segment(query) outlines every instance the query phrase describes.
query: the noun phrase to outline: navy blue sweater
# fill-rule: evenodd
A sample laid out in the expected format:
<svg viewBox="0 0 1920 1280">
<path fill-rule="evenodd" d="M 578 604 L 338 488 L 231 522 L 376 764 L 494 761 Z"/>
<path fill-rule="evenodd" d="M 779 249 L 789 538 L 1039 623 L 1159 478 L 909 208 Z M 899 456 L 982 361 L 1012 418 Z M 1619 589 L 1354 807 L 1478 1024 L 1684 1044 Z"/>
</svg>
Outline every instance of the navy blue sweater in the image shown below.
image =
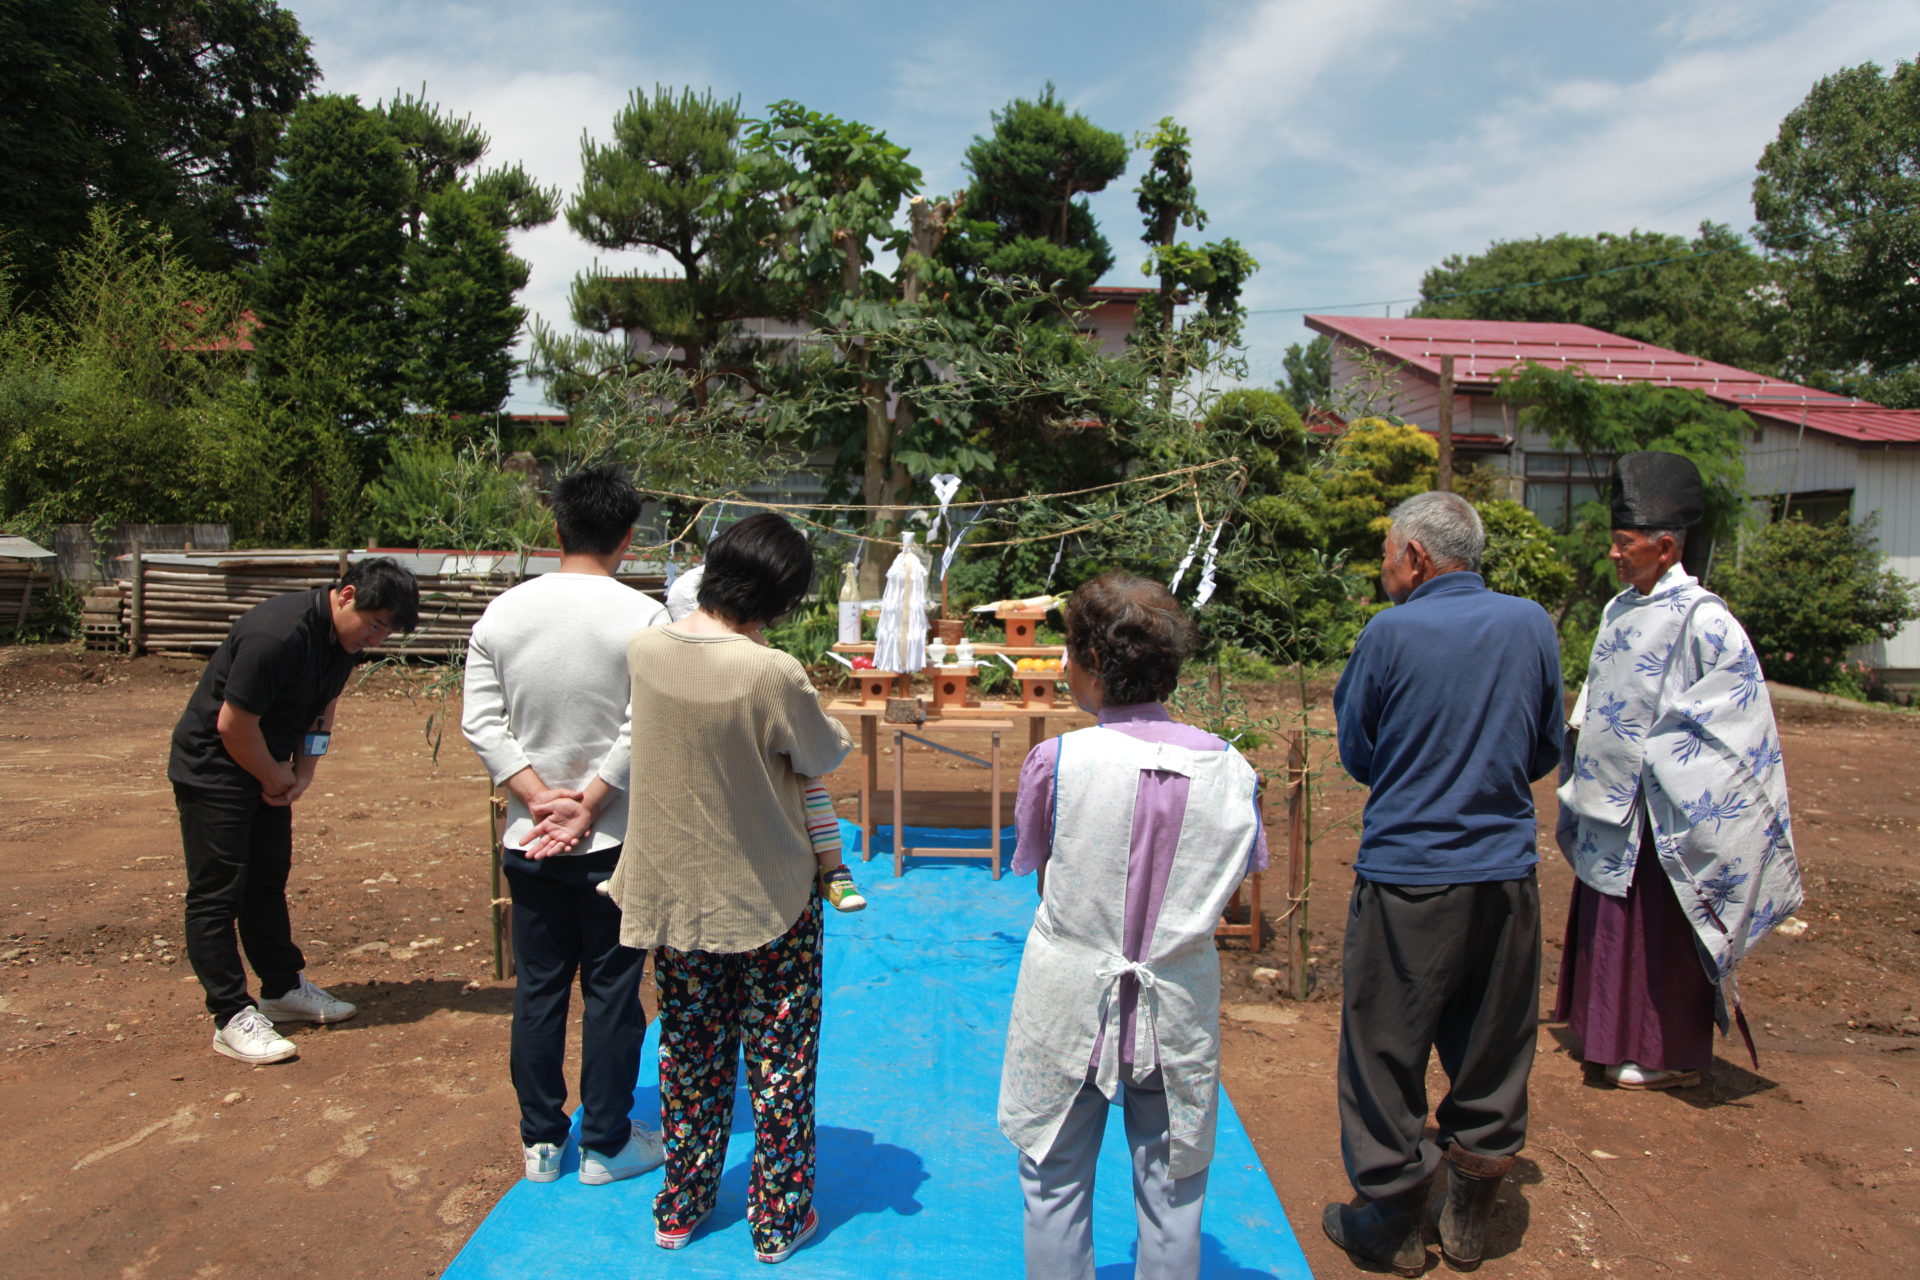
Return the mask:
<svg viewBox="0 0 1920 1280">
<path fill-rule="evenodd" d="M 1529 785 L 1555 768 L 1560 760 L 1564 715 L 1557 639 L 1550 619 L 1538 603 L 1490 591 L 1478 573 L 1452 571 L 1420 585 L 1405 603 L 1376 615 L 1363 631 L 1334 693 L 1341 763 L 1356 780 L 1372 789 L 1365 807 L 1357 875 L 1388 884 L 1431 885 L 1507 880 L 1527 875 L 1536 862 L 1536 819 Z"/>
</svg>

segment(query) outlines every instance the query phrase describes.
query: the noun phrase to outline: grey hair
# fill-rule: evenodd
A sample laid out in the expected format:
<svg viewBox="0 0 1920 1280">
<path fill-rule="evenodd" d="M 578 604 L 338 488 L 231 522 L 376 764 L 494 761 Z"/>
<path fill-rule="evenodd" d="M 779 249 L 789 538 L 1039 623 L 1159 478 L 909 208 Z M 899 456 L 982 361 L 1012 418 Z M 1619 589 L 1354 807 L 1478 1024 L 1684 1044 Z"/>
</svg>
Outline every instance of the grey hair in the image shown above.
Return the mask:
<svg viewBox="0 0 1920 1280">
<path fill-rule="evenodd" d="M 1403 547 L 1412 540 L 1420 542 L 1438 569 L 1480 570 L 1486 539 L 1483 522 L 1471 503 L 1453 492 L 1429 491 L 1404 500 L 1390 512 L 1392 527 L 1389 537 Z"/>
<path fill-rule="evenodd" d="M 1641 531 L 1649 541 L 1657 541 L 1661 536 L 1669 537 L 1673 540 L 1677 552 L 1684 551 L 1687 539 L 1687 530 L 1683 528 L 1668 528 L 1666 529 L 1647 529 Z"/>
</svg>

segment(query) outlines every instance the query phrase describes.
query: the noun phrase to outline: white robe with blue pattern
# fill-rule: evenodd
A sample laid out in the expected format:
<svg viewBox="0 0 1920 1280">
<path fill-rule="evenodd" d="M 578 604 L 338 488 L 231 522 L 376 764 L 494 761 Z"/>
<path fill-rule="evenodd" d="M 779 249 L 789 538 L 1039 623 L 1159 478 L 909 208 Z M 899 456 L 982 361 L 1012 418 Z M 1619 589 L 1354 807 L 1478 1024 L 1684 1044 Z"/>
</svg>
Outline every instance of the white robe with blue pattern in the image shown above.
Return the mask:
<svg viewBox="0 0 1920 1280">
<path fill-rule="evenodd" d="M 1645 595 L 1630 587 L 1608 603 L 1595 643 L 1576 724 L 1580 732 L 1560 790 L 1559 845 L 1583 883 L 1614 898 L 1626 897 L 1641 849 L 1641 813 L 1650 818 L 1658 858 L 1700 940 L 1709 977 L 1723 984 L 1754 944 L 1802 904 L 1800 876 L 1791 836 L 1788 794 L 1778 734 L 1763 674 L 1747 635 L 1720 599 L 1676 565 Z"/>
</svg>

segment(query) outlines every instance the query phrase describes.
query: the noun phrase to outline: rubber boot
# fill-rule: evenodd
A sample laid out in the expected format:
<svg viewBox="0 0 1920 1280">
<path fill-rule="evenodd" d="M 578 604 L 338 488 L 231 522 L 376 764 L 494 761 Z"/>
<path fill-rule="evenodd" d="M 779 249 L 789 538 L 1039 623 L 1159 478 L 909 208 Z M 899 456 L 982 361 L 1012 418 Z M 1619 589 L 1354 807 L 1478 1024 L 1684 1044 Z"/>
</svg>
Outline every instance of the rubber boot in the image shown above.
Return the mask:
<svg viewBox="0 0 1920 1280">
<path fill-rule="evenodd" d="M 1428 1184 L 1423 1183 L 1413 1189 L 1359 1205 L 1329 1204 L 1323 1211 L 1322 1226 L 1329 1238 L 1357 1259 L 1385 1267 L 1402 1276 L 1420 1276 L 1428 1262 L 1422 1231 Z"/>
<path fill-rule="evenodd" d="M 1499 1189 L 1515 1158 L 1478 1155 L 1453 1145 L 1447 1149 L 1448 1181 L 1446 1194 L 1433 1200 L 1431 1215 L 1445 1262 L 1458 1271 L 1475 1270 L 1483 1257 L 1487 1226 L 1495 1206 Z"/>
</svg>

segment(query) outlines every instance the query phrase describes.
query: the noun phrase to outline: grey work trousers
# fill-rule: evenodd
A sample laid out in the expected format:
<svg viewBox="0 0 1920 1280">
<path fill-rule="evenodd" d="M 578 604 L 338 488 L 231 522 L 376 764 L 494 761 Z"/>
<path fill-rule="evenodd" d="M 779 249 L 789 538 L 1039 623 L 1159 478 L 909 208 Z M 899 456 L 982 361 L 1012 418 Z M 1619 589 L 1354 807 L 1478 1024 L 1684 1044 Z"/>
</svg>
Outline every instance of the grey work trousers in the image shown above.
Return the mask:
<svg viewBox="0 0 1920 1280">
<path fill-rule="evenodd" d="M 1119 1098 L 1110 1104 L 1089 1078 L 1079 1091 L 1047 1156 L 1037 1163 L 1023 1153 L 1019 1157 L 1019 1175 L 1024 1198 L 1024 1247 L 1028 1280 L 1095 1280 L 1095 1265 L 1092 1236 L 1092 1206 L 1097 1158 L 1110 1105 L 1121 1105 L 1131 1152 L 1138 1237 L 1135 1280 L 1196 1280 L 1201 1260 L 1201 1220 L 1208 1173 L 1206 1169 L 1177 1180 L 1169 1176 L 1170 1138 L 1166 1099 L 1157 1069 L 1129 1084 L 1124 1063 Z"/>
<path fill-rule="evenodd" d="M 1534 1054 L 1541 947 L 1537 880 L 1531 872 L 1521 879 L 1442 886 L 1403 886 L 1356 880 L 1345 937 L 1338 1089 L 1343 1157 L 1350 1182 L 1365 1198 L 1379 1199 L 1412 1189 L 1431 1176 L 1446 1146 L 1489 1157 L 1511 1156 L 1524 1144 L 1528 1113 L 1527 1086 Z M 1434 1110 L 1438 1141 L 1423 1138 L 1428 1106 L 1426 1080 L 1429 1058 L 1436 1048 L 1451 1087 Z"/>
</svg>

